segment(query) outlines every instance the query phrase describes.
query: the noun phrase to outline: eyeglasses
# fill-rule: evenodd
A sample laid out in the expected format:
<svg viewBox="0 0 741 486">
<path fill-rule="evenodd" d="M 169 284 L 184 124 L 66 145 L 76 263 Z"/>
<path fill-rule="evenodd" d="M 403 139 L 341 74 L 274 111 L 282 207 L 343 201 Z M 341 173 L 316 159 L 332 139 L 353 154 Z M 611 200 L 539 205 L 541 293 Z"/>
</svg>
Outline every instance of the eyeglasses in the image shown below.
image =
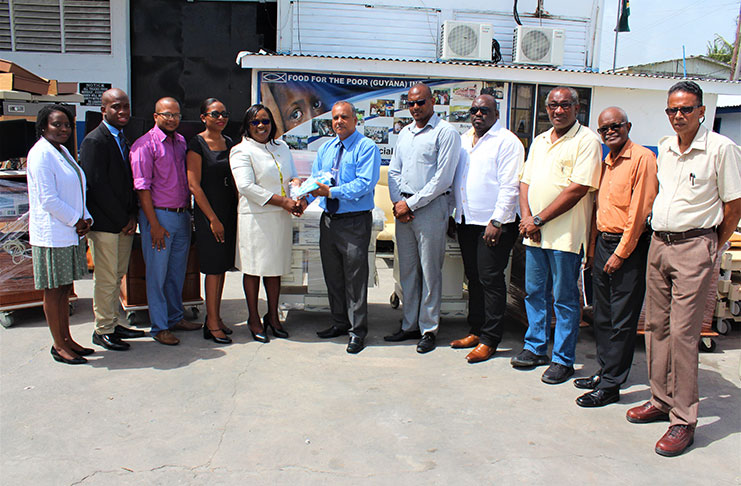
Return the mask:
<svg viewBox="0 0 741 486">
<path fill-rule="evenodd" d="M 472 115 L 474 115 L 479 112 L 484 116 L 488 115 L 490 113 L 491 109 L 487 107 L 471 107 L 468 112 Z"/>
<path fill-rule="evenodd" d="M 561 103 L 548 103 L 546 106 L 549 110 L 554 111 L 558 109 L 559 107 L 563 109 L 563 110 L 567 110 L 572 107 L 575 103 L 571 102 L 563 102 Z"/>
<path fill-rule="evenodd" d="M 624 126 L 627 125 L 627 122 L 623 122 L 619 123 L 615 123 L 597 128 L 597 132 L 601 134 L 602 135 L 604 135 L 610 131 L 617 131 Z"/>
<path fill-rule="evenodd" d="M 422 107 L 421 106 L 425 105 L 427 100 L 425 99 L 419 99 L 421 100 L 417 100 L 411 101 L 413 100 L 407 100 L 406 103 L 407 107 L 412 108 L 410 107 L 418 106 Z"/>
<path fill-rule="evenodd" d="M 256 127 L 260 125 L 261 124 L 266 125 L 266 126 L 271 124 L 271 123 L 270 119 L 253 119 L 255 120 L 251 120 L 250 123 L 251 125 Z"/>
<path fill-rule="evenodd" d="M 683 115 L 687 115 L 693 112 L 697 108 L 701 107 L 703 105 L 696 105 L 694 106 L 690 106 L 676 107 L 666 108 L 665 113 L 669 116 L 675 116 L 680 111 Z"/>
<path fill-rule="evenodd" d="M 178 120 L 182 118 L 182 114 L 180 113 L 173 113 L 165 112 L 163 113 L 155 113 L 155 114 L 164 118 L 167 120 L 177 119 Z"/>
<path fill-rule="evenodd" d="M 205 114 L 209 116 L 214 119 L 218 119 L 220 116 L 224 118 L 229 118 L 230 114 L 228 111 L 220 111 L 222 112 L 216 111 L 212 111 Z"/>
</svg>

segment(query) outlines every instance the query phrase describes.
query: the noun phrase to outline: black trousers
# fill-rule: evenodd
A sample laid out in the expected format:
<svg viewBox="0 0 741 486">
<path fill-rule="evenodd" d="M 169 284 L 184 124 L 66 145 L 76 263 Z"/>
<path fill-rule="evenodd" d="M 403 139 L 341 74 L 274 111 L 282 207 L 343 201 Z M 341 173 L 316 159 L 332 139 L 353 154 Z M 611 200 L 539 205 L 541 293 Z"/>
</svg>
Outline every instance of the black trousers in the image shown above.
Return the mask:
<svg viewBox="0 0 741 486">
<path fill-rule="evenodd" d="M 466 276 L 468 280 L 469 304 L 468 322 L 470 326 L 470 333 L 479 336 L 480 342 L 489 346 L 497 346 L 501 341 L 503 333 L 502 321 L 506 310 L 507 289 L 504 274 L 512 248 L 518 235 L 517 222 L 502 225 L 500 237 L 497 245 L 489 247 L 483 239 L 486 226 L 471 225 L 463 223 L 456 228 Z"/>
<path fill-rule="evenodd" d="M 368 256 L 372 225 L 372 214 L 368 212 L 348 217 L 332 219 L 325 212 L 320 219 L 320 252 L 324 277 L 328 292 L 328 296 L 333 324 L 341 329 L 348 329 L 351 335 L 365 339 L 368 326 L 367 297 L 368 279 L 369 275 Z"/>
<path fill-rule="evenodd" d="M 617 389 L 627 380 L 632 363 L 635 346 L 637 326 L 641 311 L 646 289 L 646 267 L 650 238 L 649 233 L 642 235 L 635 249 L 618 270 L 611 275 L 603 271 L 604 266 L 618 245 L 620 241 L 609 241 L 600 233 L 597 239 L 592 270 L 594 321 L 594 329 L 597 351 L 597 358 L 600 368 L 601 380 L 597 387 L 601 389 Z"/>
</svg>

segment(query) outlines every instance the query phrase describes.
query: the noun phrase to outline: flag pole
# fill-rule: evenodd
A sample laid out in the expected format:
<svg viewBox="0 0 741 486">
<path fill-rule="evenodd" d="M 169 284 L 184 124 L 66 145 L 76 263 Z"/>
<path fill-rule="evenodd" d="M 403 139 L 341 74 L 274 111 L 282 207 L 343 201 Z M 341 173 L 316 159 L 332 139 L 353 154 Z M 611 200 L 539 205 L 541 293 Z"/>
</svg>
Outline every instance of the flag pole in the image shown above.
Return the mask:
<svg viewBox="0 0 741 486">
<path fill-rule="evenodd" d="M 616 58 L 617 54 L 618 36 L 619 32 L 618 28 L 620 19 L 622 3 L 622 0 L 618 0 L 617 17 L 615 31 L 614 51 L 613 62 L 612 72 L 614 73 L 616 68 Z"/>
</svg>

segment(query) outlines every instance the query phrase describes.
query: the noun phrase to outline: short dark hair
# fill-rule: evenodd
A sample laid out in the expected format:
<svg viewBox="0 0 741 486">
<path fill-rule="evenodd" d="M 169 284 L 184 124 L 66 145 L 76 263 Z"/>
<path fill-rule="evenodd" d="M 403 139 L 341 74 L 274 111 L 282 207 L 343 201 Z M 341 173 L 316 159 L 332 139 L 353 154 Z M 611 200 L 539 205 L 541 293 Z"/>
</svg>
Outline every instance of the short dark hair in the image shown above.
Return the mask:
<svg viewBox="0 0 741 486">
<path fill-rule="evenodd" d="M 210 105 L 216 102 L 221 102 L 220 100 L 216 98 L 211 97 L 206 99 L 201 103 L 200 108 L 200 113 L 201 115 L 206 114 L 206 111 Z"/>
<path fill-rule="evenodd" d="M 245 137 L 253 138 L 249 134 L 249 123 L 256 118 L 259 111 L 265 110 L 271 123 L 271 126 L 269 134 L 269 141 L 274 142 L 277 129 L 273 115 L 269 108 L 261 104 L 254 104 L 246 110 L 239 133 L 240 138 Z"/>
<path fill-rule="evenodd" d="M 36 134 L 39 138 L 43 136 L 43 131 L 47 128 L 50 115 L 55 111 L 62 112 L 67 117 L 71 127 L 71 137 L 73 137 L 75 128 L 74 121 L 74 117 L 70 109 L 66 105 L 58 104 L 53 104 L 42 107 L 37 116 L 36 125 L 35 123 Z"/>
<path fill-rule="evenodd" d="M 675 84 L 670 88 L 668 92 L 668 96 L 672 95 L 675 91 L 676 92 L 680 91 L 695 95 L 698 101 L 701 106 L 703 105 L 703 93 L 701 88 L 696 82 L 692 81 L 680 81 Z"/>
</svg>

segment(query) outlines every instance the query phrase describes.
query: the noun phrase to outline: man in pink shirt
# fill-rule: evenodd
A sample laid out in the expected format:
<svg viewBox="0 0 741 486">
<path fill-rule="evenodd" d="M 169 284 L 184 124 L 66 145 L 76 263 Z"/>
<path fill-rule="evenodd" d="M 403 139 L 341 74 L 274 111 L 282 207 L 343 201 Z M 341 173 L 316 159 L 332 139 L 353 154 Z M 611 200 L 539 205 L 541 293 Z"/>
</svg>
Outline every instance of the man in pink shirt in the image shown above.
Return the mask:
<svg viewBox="0 0 741 486">
<path fill-rule="evenodd" d="M 179 341 L 170 330 L 196 330 L 202 326 L 184 320 L 183 315 L 182 293 L 190 244 L 191 218 L 189 207 L 189 191 L 186 173 L 185 158 L 187 146 L 184 137 L 176 132 L 181 118 L 180 105 L 174 98 L 165 97 L 156 102 L 154 115 L 155 125 L 151 130 L 135 141 L 131 148 L 130 158 L 135 188 L 140 202 L 139 223 L 142 239 L 143 256 L 146 266 L 146 287 L 151 326 L 151 334 L 156 341 L 166 345 L 177 345 Z"/>
</svg>

